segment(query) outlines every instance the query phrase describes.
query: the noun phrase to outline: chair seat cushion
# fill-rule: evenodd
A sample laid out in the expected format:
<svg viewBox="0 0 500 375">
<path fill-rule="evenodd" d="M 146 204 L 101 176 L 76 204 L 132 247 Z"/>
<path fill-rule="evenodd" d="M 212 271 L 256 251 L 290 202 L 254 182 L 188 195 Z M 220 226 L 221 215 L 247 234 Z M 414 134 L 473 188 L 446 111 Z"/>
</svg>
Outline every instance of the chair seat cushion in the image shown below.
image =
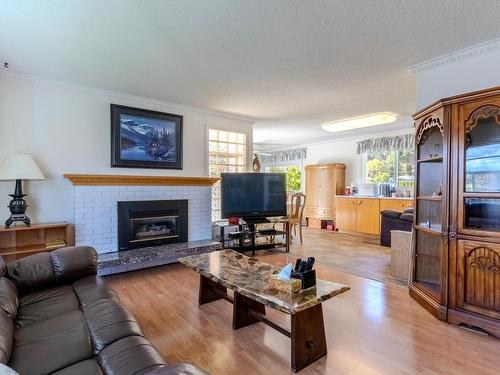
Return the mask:
<svg viewBox="0 0 500 375">
<path fill-rule="evenodd" d="M 66 313 L 79 310 L 79 304 L 73 289 L 70 285 L 63 286 L 37 291 L 21 297 L 18 315 L 16 322 L 16 327 L 25 327 L 44 320 L 59 316 Z"/>
<path fill-rule="evenodd" d="M 60 370 L 53 373 L 50 375 L 104 375 L 96 360 L 94 359 L 90 359 L 88 360 L 82 361 Z"/>
<path fill-rule="evenodd" d="M 110 375 L 114 374 L 125 375 L 139 375 L 162 367 L 166 365 L 165 361 L 152 345 L 145 338 L 138 336 L 129 336 L 113 343 L 101 351 L 98 356 L 98 361 L 104 373 Z"/>
<path fill-rule="evenodd" d="M 90 359 L 93 355 L 89 333 L 85 318 L 81 311 L 73 311 L 60 316 L 33 324 L 23 328 L 16 329 L 14 333 L 14 348 L 8 365 L 21 374 L 37 375 L 48 374 L 84 360 Z"/>
</svg>

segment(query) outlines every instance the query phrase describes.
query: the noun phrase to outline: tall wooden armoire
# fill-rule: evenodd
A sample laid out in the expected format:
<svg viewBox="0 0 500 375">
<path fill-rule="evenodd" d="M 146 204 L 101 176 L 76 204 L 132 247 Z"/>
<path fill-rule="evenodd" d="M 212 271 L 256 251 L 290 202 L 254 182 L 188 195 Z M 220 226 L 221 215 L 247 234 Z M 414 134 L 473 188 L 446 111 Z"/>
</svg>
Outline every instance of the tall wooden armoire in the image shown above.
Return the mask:
<svg viewBox="0 0 500 375">
<path fill-rule="evenodd" d="M 440 319 L 456 324 L 463 324 L 485 330 L 500 338 L 500 87 L 439 100 L 414 115 L 416 131 L 416 208 L 414 226 L 413 264 L 410 294 L 420 303 Z"/>
<path fill-rule="evenodd" d="M 309 165 L 305 166 L 306 192 L 306 198 L 305 217 L 309 219 L 324 220 L 335 220 L 335 195 L 344 194 L 345 186 L 345 164 L 335 163 L 327 164 Z"/>
</svg>

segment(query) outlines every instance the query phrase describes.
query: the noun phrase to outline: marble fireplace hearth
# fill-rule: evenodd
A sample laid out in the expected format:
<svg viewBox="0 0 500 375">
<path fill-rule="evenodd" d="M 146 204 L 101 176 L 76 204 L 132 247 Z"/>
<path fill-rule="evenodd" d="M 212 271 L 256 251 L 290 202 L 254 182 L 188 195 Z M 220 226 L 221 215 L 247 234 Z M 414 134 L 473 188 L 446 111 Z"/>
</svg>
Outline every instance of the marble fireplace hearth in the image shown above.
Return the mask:
<svg viewBox="0 0 500 375">
<path fill-rule="evenodd" d="M 179 258 L 191 255 L 200 254 L 220 250 L 221 246 L 220 242 L 209 240 L 200 240 L 196 241 L 192 241 L 148 247 L 102 254 L 98 255 L 98 275 L 103 276 L 146 268 L 175 263 Z"/>
</svg>

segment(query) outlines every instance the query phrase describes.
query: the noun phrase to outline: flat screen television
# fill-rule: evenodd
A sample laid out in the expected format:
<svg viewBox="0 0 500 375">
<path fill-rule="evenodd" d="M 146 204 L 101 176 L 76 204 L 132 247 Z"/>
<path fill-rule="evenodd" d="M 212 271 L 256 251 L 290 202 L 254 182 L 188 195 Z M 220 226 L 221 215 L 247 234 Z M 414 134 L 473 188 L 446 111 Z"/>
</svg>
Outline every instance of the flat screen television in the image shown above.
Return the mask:
<svg viewBox="0 0 500 375">
<path fill-rule="evenodd" d="M 237 217 L 241 217 L 244 219 L 255 219 L 276 216 L 282 216 L 286 215 L 286 175 L 283 173 L 222 173 L 221 178 L 221 212 L 222 218 Z"/>
</svg>

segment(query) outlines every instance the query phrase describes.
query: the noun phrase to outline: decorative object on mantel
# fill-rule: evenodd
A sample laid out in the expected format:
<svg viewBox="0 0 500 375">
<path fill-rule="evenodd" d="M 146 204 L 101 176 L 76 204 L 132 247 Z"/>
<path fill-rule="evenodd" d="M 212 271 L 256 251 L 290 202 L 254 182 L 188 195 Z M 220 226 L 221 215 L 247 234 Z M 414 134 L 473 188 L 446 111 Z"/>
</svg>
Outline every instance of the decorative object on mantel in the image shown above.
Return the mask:
<svg viewBox="0 0 500 375">
<path fill-rule="evenodd" d="M 219 178 L 211 177 L 167 176 L 148 176 L 126 175 L 103 175 L 81 174 L 64 174 L 64 177 L 70 181 L 73 185 L 88 186 L 135 186 L 139 185 L 148 186 L 212 186 L 221 179 Z"/>
<path fill-rule="evenodd" d="M 30 219 L 26 214 L 26 210 L 28 206 L 24 198 L 27 195 L 23 193 L 22 184 L 22 179 L 35 180 L 44 180 L 45 178 L 30 154 L 8 154 L 0 165 L 0 180 L 15 180 L 16 182 L 14 194 L 9 194 L 12 198 L 8 206 L 12 215 L 5 221 L 5 227 L 8 228 L 15 222 L 22 222 L 29 226 L 30 226 Z"/>
<path fill-rule="evenodd" d="M 259 173 L 261 171 L 261 167 L 257 154 L 254 154 L 253 163 L 253 170 L 254 172 Z"/>
<path fill-rule="evenodd" d="M 111 167 L 177 169 L 182 169 L 182 138 L 183 116 L 148 110 L 111 104 Z"/>
</svg>

